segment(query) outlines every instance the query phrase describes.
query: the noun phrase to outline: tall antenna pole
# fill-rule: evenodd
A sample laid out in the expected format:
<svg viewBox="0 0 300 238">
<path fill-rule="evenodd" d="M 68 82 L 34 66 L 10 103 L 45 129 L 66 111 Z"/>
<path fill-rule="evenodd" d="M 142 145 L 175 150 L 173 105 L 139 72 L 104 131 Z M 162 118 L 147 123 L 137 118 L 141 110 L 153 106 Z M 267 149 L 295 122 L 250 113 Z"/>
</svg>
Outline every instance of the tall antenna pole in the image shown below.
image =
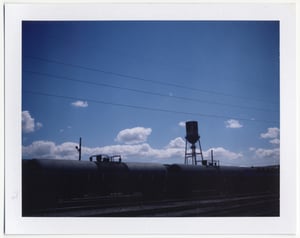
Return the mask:
<svg viewBox="0 0 300 238">
<path fill-rule="evenodd" d="M 79 147 L 77 146 L 75 147 L 77 150 L 79 154 L 79 162 L 81 159 L 81 148 L 82 138 L 80 137 L 79 143 Z"/>
</svg>

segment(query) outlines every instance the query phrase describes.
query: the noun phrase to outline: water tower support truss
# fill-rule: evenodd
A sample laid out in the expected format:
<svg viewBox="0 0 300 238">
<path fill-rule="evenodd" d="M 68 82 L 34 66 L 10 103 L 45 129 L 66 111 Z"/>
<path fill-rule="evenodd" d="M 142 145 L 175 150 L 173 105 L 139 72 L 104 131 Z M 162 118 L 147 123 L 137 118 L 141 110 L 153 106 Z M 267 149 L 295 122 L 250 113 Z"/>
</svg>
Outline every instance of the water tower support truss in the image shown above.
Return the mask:
<svg viewBox="0 0 300 238">
<path fill-rule="evenodd" d="M 191 144 L 190 149 L 189 151 L 188 140 L 186 140 L 185 153 L 185 159 L 184 163 L 187 164 L 197 165 L 198 162 L 201 162 L 203 165 L 204 160 L 203 159 L 203 155 L 200 140 L 198 140 L 199 150 L 197 153 L 196 148 L 196 144 Z M 197 160 L 197 156 L 199 155 L 201 159 L 202 160 Z"/>
</svg>

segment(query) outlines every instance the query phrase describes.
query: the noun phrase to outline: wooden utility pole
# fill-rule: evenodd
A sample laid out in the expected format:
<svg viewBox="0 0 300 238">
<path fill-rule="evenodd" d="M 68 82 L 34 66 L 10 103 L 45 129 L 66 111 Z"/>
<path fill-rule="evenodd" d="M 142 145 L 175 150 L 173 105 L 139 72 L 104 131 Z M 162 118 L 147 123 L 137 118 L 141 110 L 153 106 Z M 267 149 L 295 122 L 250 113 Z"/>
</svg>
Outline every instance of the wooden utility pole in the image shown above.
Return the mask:
<svg viewBox="0 0 300 238">
<path fill-rule="evenodd" d="M 77 150 L 79 154 L 79 162 L 81 159 L 81 148 L 82 138 L 80 137 L 79 143 L 79 147 L 77 146 L 75 147 Z"/>
</svg>

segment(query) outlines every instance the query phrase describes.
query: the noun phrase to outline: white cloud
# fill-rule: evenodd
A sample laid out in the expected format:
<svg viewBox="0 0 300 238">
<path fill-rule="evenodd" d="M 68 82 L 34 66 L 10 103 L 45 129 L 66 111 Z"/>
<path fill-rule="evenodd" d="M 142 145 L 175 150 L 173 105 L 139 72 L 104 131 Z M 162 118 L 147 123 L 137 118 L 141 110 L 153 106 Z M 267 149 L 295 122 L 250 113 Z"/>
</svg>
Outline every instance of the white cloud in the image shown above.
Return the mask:
<svg viewBox="0 0 300 238">
<path fill-rule="evenodd" d="M 252 166 L 256 164 L 259 165 L 278 165 L 280 162 L 280 149 L 278 148 L 273 148 L 269 149 L 265 148 L 260 148 L 250 147 L 249 150 L 252 154 L 251 153 L 249 160 L 248 158 L 247 164 L 248 164 Z"/>
<path fill-rule="evenodd" d="M 85 108 L 83 107 L 88 107 L 88 102 L 86 101 L 77 100 L 79 101 L 72 102 L 71 105 L 75 107 L 82 107 Z"/>
<path fill-rule="evenodd" d="M 86 159 L 92 155 L 97 154 L 106 154 L 111 155 L 120 154 L 123 158 L 138 161 L 159 162 L 170 161 L 175 161 L 183 164 L 184 156 L 184 148 L 181 147 L 181 142 L 179 138 L 174 138 L 176 139 L 170 141 L 168 145 L 161 149 L 157 149 L 153 148 L 147 143 L 136 144 L 132 144 L 112 145 L 101 147 L 82 147 L 82 157 Z M 66 159 L 73 160 L 78 160 L 78 153 L 75 147 L 79 144 L 72 142 L 67 142 L 57 145 L 53 142 L 49 141 L 36 141 L 31 144 L 27 146 L 22 146 L 22 156 L 27 159 L 32 158 Z"/>
<path fill-rule="evenodd" d="M 180 137 L 178 137 L 174 139 L 169 142 L 169 144 L 164 148 L 185 148 L 185 140 L 184 140 Z"/>
<path fill-rule="evenodd" d="M 263 133 L 260 134 L 260 138 L 265 139 L 270 139 L 269 141 L 273 146 L 271 147 L 275 147 L 277 148 L 260 148 L 250 147 L 249 150 L 252 154 L 251 157 L 253 158 L 248 162 L 252 161 L 252 163 L 267 165 L 274 164 L 279 164 L 280 162 L 280 148 L 276 146 L 280 145 L 280 140 L 279 138 L 280 132 L 279 128 L 275 127 L 267 128 L 267 132 Z"/>
<path fill-rule="evenodd" d="M 237 120 L 233 119 L 232 119 L 228 119 L 230 120 L 225 121 L 226 128 L 240 128 L 244 126 Z"/>
<path fill-rule="evenodd" d="M 222 147 L 218 147 L 214 148 L 210 148 L 209 150 L 203 152 L 204 157 L 209 158 L 210 158 L 211 154 L 211 150 L 213 150 L 213 154 L 215 159 L 218 160 L 227 161 L 241 159 L 243 158 L 243 154 L 241 153 L 236 153 Z"/>
<path fill-rule="evenodd" d="M 270 149 L 266 149 L 260 148 L 256 150 L 255 153 L 258 158 L 265 159 L 272 158 L 279 159 L 280 153 L 280 152 L 279 148 Z"/>
<path fill-rule="evenodd" d="M 35 124 L 34 122 L 34 118 L 32 118 L 29 112 L 30 111 L 22 111 L 22 131 L 26 133 L 29 133 L 34 131 Z"/>
<path fill-rule="evenodd" d="M 78 146 L 78 143 L 70 142 L 66 142 L 56 146 L 55 151 L 55 153 L 56 157 L 68 159 L 77 159 L 78 157 L 78 151 L 76 150 L 76 146 Z"/>
<path fill-rule="evenodd" d="M 267 132 L 266 133 L 262 133 L 260 134 L 261 138 L 267 139 L 268 138 L 272 138 L 270 139 L 277 138 L 278 138 L 280 130 L 279 129 L 279 128 L 274 127 L 272 128 L 268 128 Z"/>
<path fill-rule="evenodd" d="M 185 127 L 186 126 L 186 122 L 185 121 L 181 121 L 181 123 L 180 121 L 178 125 L 182 127 Z"/>
<path fill-rule="evenodd" d="M 123 161 L 157 162 L 169 164 L 176 163 L 184 163 L 185 142 L 182 138 L 178 137 L 172 140 L 165 146 L 161 148 L 153 148 L 148 143 L 111 145 L 100 147 L 90 147 L 82 146 L 82 158 L 86 161 L 91 155 L 102 154 L 114 155 L 118 154 L 122 156 Z M 221 166 L 231 165 L 234 166 L 241 166 L 246 164 L 250 166 L 257 164 L 279 164 L 279 148 L 271 149 L 256 148 L 252 147 L 248 149 L 252 154 L 253 158 L 250 160 L 245 158 L 244 154 L 240 152 L 234 152 L 222 147 L 216 147 L 203 151 L 204 159 L 209 160 L 211 159 L 211 149 L 214 153 L 214 160 L 218 160 Z M 67 142 L 60 144 L 56 144 L 51 141 L 36 141 L 31 144 L 26 146 L 22 146 L 22 156 L 27 159 L 34 158 L 64 159 L 69 160 L 78 160 L 78 152 L 75 147 L 79 144 L 72 142 Z M 200 151 L 198 147 L 196 151 Z"/>
<path fill-rule="evenodd" d="M 92 153 L 89 154 L 108 154 L 112 155 L 114 154 L 118 154 L 122 155 L 122 158 L 139 160 L 140 161 L 145 161 L 162 160 L 172 158 L 177 156 L 178 158 L 178 154 L 179 150 L 177 149 L 172 148 L 166 149 L 156 149 L 152 148 L 149 144 L 145 143 L 141 143 L 143 144 L 121 145 L 115 145 L 95 148 L 91 148 L 88 150 Z M 180 155 L 183 161 L 183 156 L 184 152 L 183 150 L 180 150 L 181 154 Z"/>
<path fill-rule="evenodd" d="M 122 143 L 129 144 L 136 144 L 145 142 L 150 134 L 151 134 L 152 130 L 151 128 L 137 127 L 133 127 L 135 128 L 125 129 L 121 131 L 120 131 L 115 139 L 115 141 Z"/>
<path fill-rule="evenodd" d="M 147 154 L 151 149 L 151 147 L 146 143 L 142 143 L 144 144 L 132 145 L 112 145 L 108 146 L 100 147 L 89 148 L 85 147 L 85 150 L 88 155 L 97 154 L 107 154 L 111 155 L 118 154 L 122 155 L 122 157 L 135 156 L 139 156 Z"/>
<path fill-rule="evenodd" d="M 273 139 L 269 141 L 271 144 L 276 144 L 276 145 L 280 144 L 280 140 L 277 138 Z"/>
<path fill-rule="evenodd" d="M 280 144 L 280 140 L 279 138 L 280 132 L 279 128 L 275 127 L 271 128 L 268 128 L 266 133 L 261 133 L 260 136 L 261 138 L 266 139 L 272 139 L 268 141 L 270 142 L 270 143 L 274 145 L 276 145 Z"/>
<path fill-rule="evenodd" d="M 62 143 L 61 145 L 57 145 L 53 142 L 49 141 L 35 141 L 30 145 L 26 146 L 22 146 L 22 157 L 25 158 L 38 158 L 59 159 L 68 159 L 73 160 L 78 158 L 78 153 L 76 149 L 75 150 L 76 143 L 70 142 Z"/>
<path fill-rule="evenodd" d="M 25 110 L 27 111 L 22 111 L 22 132 L 27 133 L 29 133 L 34 132 L 34 131 L 39 129 L 43 126 L 42 123 L 39 122 L 35 123 L 35 119 L 31 116 L 29 111 Z"/>
<path fill-rule="evenodd" d="M 55 152 L 56 146 L 54 142 L 48 141 L 35 141 L 30 145 L 26 146 L 22 146 L 22 157 L 27 158 L 55 158 Z"/>
</svg>

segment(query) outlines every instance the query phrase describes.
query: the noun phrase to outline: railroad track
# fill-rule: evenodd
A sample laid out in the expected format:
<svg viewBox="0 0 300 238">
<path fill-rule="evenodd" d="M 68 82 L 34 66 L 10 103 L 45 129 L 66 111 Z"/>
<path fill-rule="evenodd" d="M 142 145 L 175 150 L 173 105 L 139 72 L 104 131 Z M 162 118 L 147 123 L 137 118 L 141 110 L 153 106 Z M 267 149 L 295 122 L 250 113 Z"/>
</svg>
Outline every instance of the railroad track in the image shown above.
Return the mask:
<svg viewBox="0 0 300 238">
<path fill-rule="evenodd" d="M 212 217 L 257 216 L 279 216 L 279 199 L 278 195 L 270 194 L 256 194 L 216 197 L 199 197 L 187 199 L 167 199 L 151 201 L 142 200 L 139 194 L 124 196 L 75 199 L 70 201 L 65 201 L 61 203 L 60 207 L 44 210 L 37 211 L 33 216 L 62 217 Z"/>
</svg>

